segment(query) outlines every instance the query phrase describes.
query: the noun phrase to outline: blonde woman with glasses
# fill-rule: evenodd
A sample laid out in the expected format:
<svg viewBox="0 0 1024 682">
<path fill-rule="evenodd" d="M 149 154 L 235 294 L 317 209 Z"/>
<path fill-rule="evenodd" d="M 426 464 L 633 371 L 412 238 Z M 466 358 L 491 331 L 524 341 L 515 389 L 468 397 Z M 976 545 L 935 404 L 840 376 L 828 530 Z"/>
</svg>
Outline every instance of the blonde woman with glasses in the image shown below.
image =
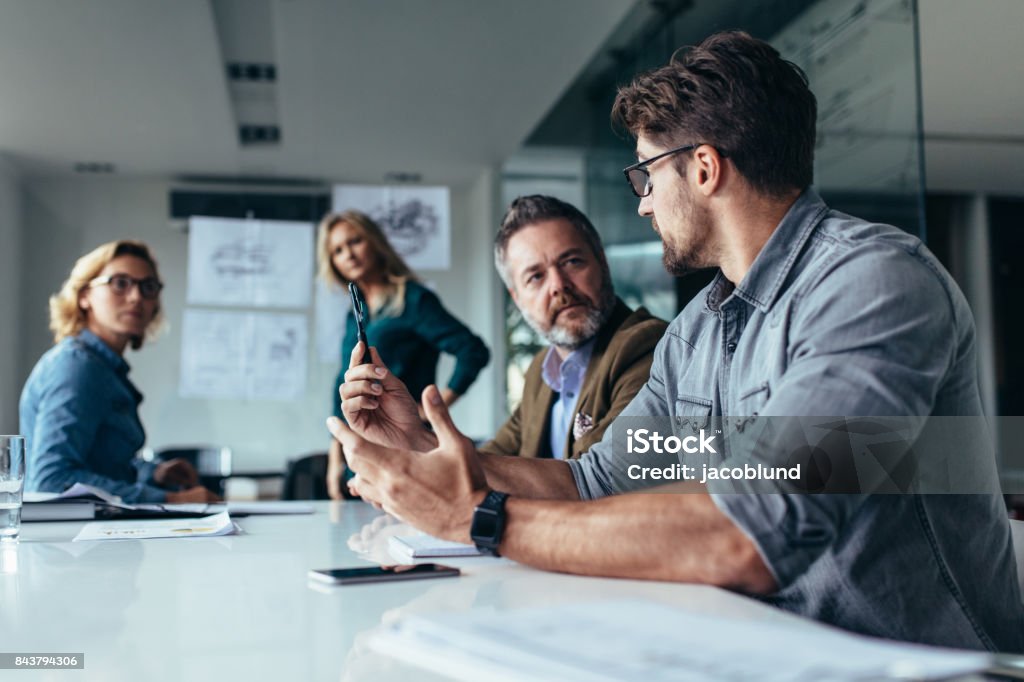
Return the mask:
<svg viewBox="0 0 1024 682">
<path fill-rule="evenodd" d="M 26 491 L 60 492 L 80 481 L 121 497 L 126 502 L 192 502 L 215 501 L 220 498 L 199 485 L 197 472 L 186 460 L 178 459 L 154 465 L 135 457 L 146 437 L 137 411 L 143 397 L 128 378 L 129 366 L 123 356 L 127 347 L 137 350 L 159 330 L 163 319 L 160 302 L 161 284 L 156 261 L 148 247 L 143 242 L 123 240 L 106 243 L 78 259 L 59 292 L 50 298 L 50 325 L 56 343 L 37 363 L 23 389 L 19 405 L 21 433 L 26 437 Z"/>
</svg>

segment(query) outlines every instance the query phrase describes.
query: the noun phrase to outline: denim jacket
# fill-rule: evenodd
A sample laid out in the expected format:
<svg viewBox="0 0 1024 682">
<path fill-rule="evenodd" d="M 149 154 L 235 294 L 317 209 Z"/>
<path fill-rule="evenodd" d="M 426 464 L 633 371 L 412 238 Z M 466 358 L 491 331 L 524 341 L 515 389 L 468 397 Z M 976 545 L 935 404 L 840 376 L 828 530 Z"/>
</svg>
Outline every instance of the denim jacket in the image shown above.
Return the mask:
<svg viewBox="0 0 1024 682">
<path fill-rule="evenodd" d="M 983 414 L 978 390 L 974 324 L 970 309 L 954 281 L 918 239 L 895 228 L 866 222 L 831 210 L 809 189 L 794 203 L 737 287 L 720 274 L 672 322 L 655 352 L 650 379 L 620 416 L 620 420 L 648 418 L 737 420 L 824 415 L 846 417 L 967 417 Z M 1006 510 L 999 494 L 795 494 L 742 492 L 708 481 L 713 502 L 754 542 L 780 589 L 767 600 L 782 608 L 854 631 L 881 637 L 952 647 L 1024 652 L 1024 616 Z M 645 457 L 614 447 L 615 425 L 586 455 L 569 463 L 582 499 L 630 491 L 627 468 Z M 980 453 L 971 464 L 996 476 L 992 453 Z"/>
<path fill-rule="evenodd" d="M 21 432 L 26 438 L 26 492 L 61 492 L 77 482 L 92 485 L 119 496 L 126 502 L 163 502 L 166 497 L 165 491 L 151 484 L 153 466 L 135 458 L 145 441 L 145 434 L 137 412 L 143 396 L 128 379 L 129 364 L 87 329 L 76 336 L 64 338 L 38 361 L 23 389 L 19 403 Z"/>
</svg>

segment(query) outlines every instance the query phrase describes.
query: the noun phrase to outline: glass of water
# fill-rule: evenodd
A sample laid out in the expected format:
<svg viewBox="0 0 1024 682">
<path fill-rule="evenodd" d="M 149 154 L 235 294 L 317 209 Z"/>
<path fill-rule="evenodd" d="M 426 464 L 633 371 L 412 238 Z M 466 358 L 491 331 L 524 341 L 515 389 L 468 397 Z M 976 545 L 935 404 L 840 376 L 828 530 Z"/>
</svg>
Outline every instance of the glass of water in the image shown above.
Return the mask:
<svg viewBox="0 0 1024 682">
<path fill-rule="evenodd" d="M 17 542 L 20 530 L 23 491 L 25 472 L 25 438 L 19 435 L 1 435 L 0 440 L 0 542 Z"/>
</svg>

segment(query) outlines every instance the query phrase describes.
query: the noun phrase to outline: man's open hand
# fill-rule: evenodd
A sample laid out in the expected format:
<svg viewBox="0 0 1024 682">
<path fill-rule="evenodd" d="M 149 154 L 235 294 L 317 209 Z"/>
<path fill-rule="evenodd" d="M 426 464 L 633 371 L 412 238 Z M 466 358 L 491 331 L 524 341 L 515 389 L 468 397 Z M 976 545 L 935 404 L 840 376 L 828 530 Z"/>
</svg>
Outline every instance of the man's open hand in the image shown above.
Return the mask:
<svg viewBox="0 0 1024 682">
<path fill-rule="evenodd" d="M 373 442 L 336 418 L 328 418 L 328 429 L 343 446 L 348 464 L 358 475 L 358 491 L 365 499 L 378 505 L 387 512 L 436 537 L 466 543 L 470 542 L 469 532 L 474 509 L 486 495 L 487 487 L 485 475 L 472 442 L 457 430 L 436 386 L 429 386 L 423 393 L 423 405 L 437 439 L 437 446 L 426 452 L 417 452 L 408 448 L 389 447 Z"/>
</svg>

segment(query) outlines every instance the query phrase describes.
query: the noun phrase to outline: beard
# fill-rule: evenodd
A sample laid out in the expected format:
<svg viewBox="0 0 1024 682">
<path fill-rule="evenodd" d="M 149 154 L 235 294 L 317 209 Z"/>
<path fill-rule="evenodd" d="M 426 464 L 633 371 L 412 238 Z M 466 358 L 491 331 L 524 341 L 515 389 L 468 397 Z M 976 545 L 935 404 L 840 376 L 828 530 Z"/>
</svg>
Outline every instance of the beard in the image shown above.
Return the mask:
<svg viewBox="0 0 1024 682">
<path fill-rule="evenodd" d="M 524 310 L 523 317 L 531 328 L 552 345 L 572 351 L 581 347 L 595 337 L 611 316 L 615 306 L 616 299 L 609 275 L 605 274 L 602 284 L 598 302 L 593 302 L 583 295 L 565 292 L 554 302 L 552 320 L 547 322 L 535 318 Z M 558 314 L 561 310 L 572 305 L 584 305 L 584 319 L 576 324 L 558 323 Z"/>
<path fill-rule="evenodd" d="M 665 269 L 670 275 L 678 277 L 716 266 L 718 261 L 709 251 L 708 236 L 711 231 L 710 213 L 706 208 L 697 206 L 687 197 L 677 224 L 684 226 L 686 232 L 679 231 L 676 236 L 684 239 L 682 243 L 673 243 L 661 230 L 656 219 L 652 219 L 653 228 L 661 238 L 663 249 L 662 263 Z"/>
<path fill-rule="evenodd" d="M 693 273 L 703 268 L 696 265 L 692 256 L 692 252 L 687 252 L 669 245 L 668 243 L 663 240 L 663 254 L 662 261 L 664 269 L 671 275 L 675 277 L 681 277 Z"/>
<path fill-rule="evenodd" d="M 694 271 L 688 263 L 684 255 L 672 247 L 662 238 L 663 253 L 662 260 L 663 268 L 672 276 L 679 277 Z"/>
</svg>

